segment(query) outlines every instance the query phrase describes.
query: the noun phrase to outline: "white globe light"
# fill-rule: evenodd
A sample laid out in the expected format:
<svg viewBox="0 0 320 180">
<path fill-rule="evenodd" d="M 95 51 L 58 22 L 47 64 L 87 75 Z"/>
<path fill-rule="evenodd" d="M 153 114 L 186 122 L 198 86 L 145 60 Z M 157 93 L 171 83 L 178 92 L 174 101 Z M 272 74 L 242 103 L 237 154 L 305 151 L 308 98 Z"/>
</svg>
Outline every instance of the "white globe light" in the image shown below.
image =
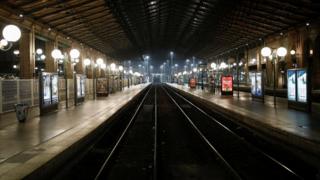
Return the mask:
<svg viewBox="0 0 320 180">
<path fill-rule="evenodd" d="M 51 56 L 56 59 L 63 57 L 62 56 L 62 54 L 60 50 L 59 49 L 55 49 L 51 52 Z"/>
<path fill-rule="evenodd" d="M 18 50 L 14 50 L 13 53 L 15 55 L 19 55 L 20 53 L 20 51 Z"/>
<path fill-rule="evenodd" d="M 45 55 L 41 55 L 40 58 L 41 60 L 45 60 L 46 56 Z"/>
<path fill-rule="evenodd" d="M 104 64 L 101 64 L 101 68 L 104 69 L 106 68 L 106 64 L 102 63 Z"/>
<path fill-rule="evenodd" d="M 269 47 L 265 47 L 261 49 L 261 55 L 264 57 L 269 57 L 271 54 L 271 49 Z"/>
<path fill-rule="evenodd" d="M 71 58 L 75 59 L 79 58 L 80 54 L 80 53 L 78 49 L 72 49 L 71 51 L 70 49 L 70 54 Z"/>
<path fill-rule="evenodd" d="M 133 71 L 131 70 L 128 71 L 130 72 L 128 73 L 133 74 Z"/>
<path fill-rule="evenodd" d="M 98 58 L 96 61 L 96 62 L 98 65 L 102 65 L 104 61 L 103 60 L 102 58 Z"/>
<path fill-rule="evenodd" d="M 91 64 L 91 60 L 87 58 L 85 59 L 84 60 L 84 65 L 87 66 Z"/>
<path fill-rule="evenodd" d="M 113 72 L 116 68 L 116 67 L 115 63 L 111 63 L 110 67 Z"/>
<path fill-rule="evenodd" d="M 229 66 L 224 62 L 223 61 L 220 65 L 220 68 L 223 69 L 227 68 Z"/>
<path fill-rule="evenodd" d="M 197 68 L 193 68 L 193 72 L 197 72 Z"/>
<path fill-rule="evenodd" d="M 279 47 L 277 50 L 277 55 L 281 57 L 283 57 L 287 55 L 287 49 L 283 47 Z"/>
<path fill-rule="evenodd" d="M 120 71 L 123 71 L 123 66 L 120 65 L 119 68 Z"/>
<path fill-rule="evenodd" d="M 21 32 L 19 28 L 15 25 L 9 25 L 5 26 L 5 27 L 2 32 L 3 37 L 8 41 L 13 42 L 15 42 L 19 40 L 21 36 Z"/>
<path fill-rule="evenodd" d="M 36 54 L 40 55 L 43 54 L 43 50 L 40 48 L 39 47 L 36 51 Z"/>
<path fill-rule="evenodd" d="M 291 50 L 290 53 L 291 55 L 295 55 L 296 53 L 296 51 L 295 50 Z"/>
<path fill-rule="evenodd" d="M 1 39 L 0 44 L 1 47 L 4 47 L 8 45 L 9 44 L 7 40 L 5 39 Z"/>
<path fill-rule="evenodd" d="M 210 65 L 213 70 L 214 68 L 214 71 L 217 67 L 216 63 L 212 62 L 214 63 L 210 63 L 212 64 Z"/>
</svg>

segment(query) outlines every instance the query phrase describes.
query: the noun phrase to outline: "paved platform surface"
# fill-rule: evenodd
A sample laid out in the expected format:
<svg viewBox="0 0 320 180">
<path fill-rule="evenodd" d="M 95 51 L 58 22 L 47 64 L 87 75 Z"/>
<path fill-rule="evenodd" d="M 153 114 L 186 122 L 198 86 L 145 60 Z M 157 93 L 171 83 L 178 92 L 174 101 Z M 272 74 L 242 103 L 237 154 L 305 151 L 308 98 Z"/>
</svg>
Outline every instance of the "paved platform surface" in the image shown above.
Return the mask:
<svg viewBox="0 0 320 180">
<path fill-rule="evenodd" d="M 91 132 L 110 117 L 146 87 L 149 84 L 140 84 L 142 85 L 131 86 L 130 88 L 126 88 L 121 92 L 116 93 L 104 98 L 99 98 L 96 100 L 90 100 L 80 105 L 75 107 L 28 120 L 24 123 L 19 123 L 15 120 L 7 120 L 15 123 L 4 123 L 0 128 L 0 179 L 20 179 L 54 157 L 77 141 Z"/>
<path fill-rule="evenodd" d="M 278 137 L 294 145 L 296 145 L 302 148 L 306 147 L 307 148 L 320 156 L 320 113 L 315 113 L 309 114 L 309 113 L 297 111 L 292 109 L 288 109 L 287 104 L 287 98 L 277 98 L 276 108 L 274 107 L 273 98 L 272 96 L 266 96 L 264 104 L 263 102 L 252 101 L 251 94 L 249 93 L 240 92 L 240 98 L 237 97 L 237 90 L 232 97 L 228 97 L 222 96 L 217 93 L 215 95 L 207 90 L 195 89 L 191 89 L 187 86 L 172 84 L 167 84 L 202 99 L 211 104 L 223 112 L 231 114 L 243 123 L 251 127 L 256 128 L 261 131 Z"/>
</svg>

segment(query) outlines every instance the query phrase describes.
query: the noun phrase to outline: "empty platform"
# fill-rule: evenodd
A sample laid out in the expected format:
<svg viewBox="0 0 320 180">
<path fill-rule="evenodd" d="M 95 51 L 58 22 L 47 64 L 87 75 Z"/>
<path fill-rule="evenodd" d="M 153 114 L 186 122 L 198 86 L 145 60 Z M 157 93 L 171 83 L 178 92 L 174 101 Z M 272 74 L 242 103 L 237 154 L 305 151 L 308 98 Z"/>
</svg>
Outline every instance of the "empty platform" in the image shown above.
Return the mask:
<svg viewBox="0 0 320 180">
<path fill-rule="evenodd" d="M 55 157 L 62 152 L 93 131 L 130 101 L 145 88 L 149 84 L 141 84 L 143 85 L 132 86 L 118 93 L 112 94 L 105 98 L 99 98 L 96 100 L 89 100 L 81 105 L 66 110 L 62 110 L 56 113 L 52 113 L 44 116 L 34 118 L 29 120 L 24 123 L 13 123 L 0 127 L 0 139 L 1 143 L 0 150 L 0 179 L 21 179 Z"/>
</svg>

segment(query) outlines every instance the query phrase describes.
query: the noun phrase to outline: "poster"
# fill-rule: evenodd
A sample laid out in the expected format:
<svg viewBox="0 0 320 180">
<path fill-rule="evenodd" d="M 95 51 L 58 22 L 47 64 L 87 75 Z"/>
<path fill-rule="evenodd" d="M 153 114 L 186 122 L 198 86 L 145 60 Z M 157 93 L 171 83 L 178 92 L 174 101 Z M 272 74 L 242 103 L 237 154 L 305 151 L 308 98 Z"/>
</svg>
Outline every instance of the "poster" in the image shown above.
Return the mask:
<svg viewBox="0 0 320 180">
<path fill-rule="evenodd" d="M 77 85 L 76 84 L 77 90 L 77 97 L 81 97 L 81 76 L 77 74 L 76 77 L 76 83 Z"/>
<path fill-rule="evenodd" d="M 288 100 L 291 101 L 296 101 L 296 71 L 294 70 L 288 70 L 287 73 L 287 78 L 288 90 L 287 94 L 288 96 Z"/>
<path fill-rule="evenodd" d="M 263 94 L 262 90 L 263 92 L 262 87 L 262 74 L 261 72 L 257 72 L 256 75 L 256 86 L 255 84 L 256 88 L 256 92 L 255 95 L 258 96 L 263 96 Z"/>
<path fill-rule="evenodd" d="M 193 77 L 192 79 L 191 77 L 189 85 L 191 89 L 192 88 L 195 88 L 196 86 L 196 81 Z"/>
<path fill-rule="evenodd" d="M 254 72 L 249 72 L 249 76 L 251 84 L 251 94 L 254 95 L 256 94 L 256 77 Z"/>
<path fill-rule="evenodd" d="M 233 90 L 233 81 L 232 76 L 223 76 L 222 79 L 222 91 L 227 92 L 232 92 Z"/>
<path fill-rule="evenodd" d="M 43 101 L 45 102 L 49 102 L 47 101 L 51 102 L 51 83 L 50 74 L 43 74 L 42 78 L 43 82 L 42 81 L 43 85 Z"/>
<path fill-rule="evenodd" d="M 85 81 L 86 77 L 84 76 L 82 76 L 81 81 L 80 85 L 81 83 L 81 94 L 83 98 L 85 95 Z"/>
<path fill-rule="evenodd" d="M 58 98 L 58 75 L 56 74 L 52 74 L 51 77 L 52 89 L 51 93 L 52 91 L 52 99 L 53 99 L 57 100 Z"/>
<path fill-rule="evenodd" d="M 305 70 L 297 70 L 297 101 L 300 102 L 307 102 L 307 74 Z"/>
</svg>

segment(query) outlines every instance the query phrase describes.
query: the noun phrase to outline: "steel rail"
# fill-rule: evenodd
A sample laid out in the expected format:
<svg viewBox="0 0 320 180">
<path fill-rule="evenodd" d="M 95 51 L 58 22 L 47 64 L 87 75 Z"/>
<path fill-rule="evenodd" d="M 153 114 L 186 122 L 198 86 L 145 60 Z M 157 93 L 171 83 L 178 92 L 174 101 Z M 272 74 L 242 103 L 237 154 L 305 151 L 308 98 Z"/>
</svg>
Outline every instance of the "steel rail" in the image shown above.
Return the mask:
<svg viewBox="0 0 320 180">
<path fill-rule="evenodd" d="M 200 130 L 193 122 L 191 119 L 185 112 L 181 107 L 168 92 L 165 88 L 162 87 L 165 92 L 168 96 L 174 103 L 185 117 L 195 130 L 196 130 L 198 134 L 205 142 L 215 153 L 223 163 L 230 171 L 234 176 L 234 177 L 238 179 L 242 179 L 240 175 L 237 172 L 228 162 L 219 152 L 210 142 Z"/>
<path fill-rule="evenodd" d="M 103 164 L 100 168 L 97 174 L 94 179 L 97 180 L 98 180 L 111 158 L 118 147 L 123 138 L 128 131 L 128 130 L 134 121 L 138 113 L 141 109 L 143 104 L 144 103 L 146 98 L 149 94 L 149 93 L 152 88 L 152 85 L 145 95 L 141 101 L 134 114 L 131 118 L 128 124 L 125 129 L 122 133 L 115 145 L 112 149 L 110 153 L 106 159 Z"/>
<path fill-rule="evenodd" d="M 296 173 L 291 169 L 279 161 L 274 158 L 270 155 L 263 151 L 262 150 L 251 143 L 250 143 L 247 141 L 246 141 L 240 136 L 224 125 L 216 119 L 207 113 L 199 107 L 188 100 L 181 95 L 176 92 L 173 90 L 170 91 L 172 92 L 189 104 L 195 108 L 207 117 L 215 122 L 226 130 L 234 136 L 248 145 L 271 160 L 289 172 L 295 176 L 300 179 L 305 179 Z"/>
<path fill-rule="evenodd" d="M 154 113 L 155 111 L 154 117 L 155 121 L 154 119 L 154 154 L 153 158 L 154 162 L 153 169 L 153 180 L 156 180 L 157 178 L 157 139 L 158 141 L 157 133 L 158 119 L 157 112 L 158 114 L 157 107 L 157 89 L 155 86 L 155 94 Z"/>
</svg>

